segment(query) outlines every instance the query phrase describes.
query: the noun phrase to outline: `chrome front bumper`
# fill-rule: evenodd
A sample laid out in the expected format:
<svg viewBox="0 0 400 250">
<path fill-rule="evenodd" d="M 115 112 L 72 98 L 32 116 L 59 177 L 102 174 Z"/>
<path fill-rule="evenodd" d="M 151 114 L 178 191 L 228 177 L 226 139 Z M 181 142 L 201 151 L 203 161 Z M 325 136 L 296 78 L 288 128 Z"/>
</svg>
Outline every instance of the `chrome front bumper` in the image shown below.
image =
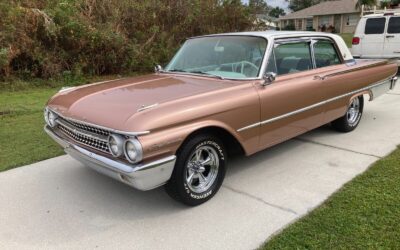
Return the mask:
<svg viewBox="0 0 400 250">
<path fill-rule="evenodd" d="M 45 132 L 64 148 L 64 151 L 72 157 L 98 172 L 108 176 L 137 189 L 145 191 L 153 189 L 163 185 L 170 179 L 176 160 L 176 155 L 171 156 L 145 164 L 135 164 L 133 165 L 111 159 L 89 151 L 65 140 L 53 131 L 47 126 L 44 127 Z"/>
</svg>

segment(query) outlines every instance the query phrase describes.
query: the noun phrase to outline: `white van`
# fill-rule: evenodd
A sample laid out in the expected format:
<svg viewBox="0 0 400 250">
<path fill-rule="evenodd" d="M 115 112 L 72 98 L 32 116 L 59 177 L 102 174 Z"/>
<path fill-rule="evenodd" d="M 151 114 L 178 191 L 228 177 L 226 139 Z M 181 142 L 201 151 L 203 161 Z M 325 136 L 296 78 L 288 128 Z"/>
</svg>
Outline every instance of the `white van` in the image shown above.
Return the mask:
<svg viewBox="0 0 400 250">
<path fill-rule="evenodd" d="M 363 16 L 359 22 L 352 42 L 353 45 L 351 51 L 354 57 L 355 58 L 400 58 L 400 15 L 400 10 L 396 10 L 396 12 L 388 12 L 380 14 L 374 14 Z M 399 59 L 398 63 L 400 66 L 400 59 Z"/>
</svg>

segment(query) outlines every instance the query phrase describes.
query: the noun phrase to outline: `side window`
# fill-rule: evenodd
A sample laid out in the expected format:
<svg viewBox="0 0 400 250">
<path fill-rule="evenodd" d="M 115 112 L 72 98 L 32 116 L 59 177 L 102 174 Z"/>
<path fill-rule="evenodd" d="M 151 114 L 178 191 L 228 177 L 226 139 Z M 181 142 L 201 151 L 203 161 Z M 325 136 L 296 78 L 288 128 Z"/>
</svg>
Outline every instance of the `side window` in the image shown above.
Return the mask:
<svg viewBox="0 0 400 250">
<path fill-rule="evenodd" d="M 279 75 L 298 72 L 309 70 L 313 68 L 313 65 L 311 57 L 310 44 L 309 42 L 297 42 L 293 43 L 281 44 L 275 47 L 274 51 L 276 62 L 276 67 L 278 76 Z"/>
<path fill-rule="evenodd" d="M 389 20 L 388 29 L 387 33 L 392 34 L 400 33 L 400 17 L 391 17 Z"/>
<path fill-rule="evenodd" d="M 369 18 L 368 20 L 367 18 L 365 29 L 365 34 L 383 34 L 384 32 L 386 22 L 386 18 Z"/>
<path fill-rule="evenodd" d="M 332 42 L 325 40 L 319 40 L 321 41 L 317 41 L 314 45 L 314 51 L 316 66 L 318 68 L 334 65 L 341 64 L 341 62 L 333 43 Z"/>
</svg>

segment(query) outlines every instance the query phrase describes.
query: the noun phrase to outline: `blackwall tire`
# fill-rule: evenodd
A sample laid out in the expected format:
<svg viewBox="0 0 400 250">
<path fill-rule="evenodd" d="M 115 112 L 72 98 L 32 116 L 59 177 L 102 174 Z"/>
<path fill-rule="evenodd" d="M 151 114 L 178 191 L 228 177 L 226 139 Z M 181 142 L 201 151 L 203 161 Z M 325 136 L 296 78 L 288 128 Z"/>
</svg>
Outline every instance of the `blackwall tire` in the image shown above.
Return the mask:
<svg viewBox="0 0 400 250">
<path fill-rule="evenodd" d="M 350 132 L 357 128 L 361 120 L 363 112 L 364 104 L 364 100 L 363 96 L 359 96 L 359 97 L 354 98 L 349 106 L 347 111 L 345 115 L 336 120 L 331 123 L 333 128 L 338 131 L 340 132 L 344 132 L 345 133 Z"/>
</svg>

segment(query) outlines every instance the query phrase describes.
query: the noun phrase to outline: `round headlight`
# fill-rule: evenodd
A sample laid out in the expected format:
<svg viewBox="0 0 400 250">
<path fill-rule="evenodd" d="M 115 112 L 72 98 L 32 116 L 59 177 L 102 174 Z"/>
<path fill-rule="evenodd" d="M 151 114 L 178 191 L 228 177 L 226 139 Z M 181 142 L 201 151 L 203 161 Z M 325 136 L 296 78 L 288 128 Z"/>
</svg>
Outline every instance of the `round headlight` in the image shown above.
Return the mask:
<svg viewBox="0 0 400 250">
<path fill-rule="evenodd" d="M 125 142 L 124 150 L 125 156 L 129 162 L 134 163 L 136 163 L 142 160 L 143 153 L 142 151 L 142 147 L 140 143 L 137 139 L 130 139 Z"/>
<path fill-rule="evenodd" d="M 110 135 L 108 139 L 108 145 L 111 153 L 114 157 L 118 157 L 122 155 L 123 153 L 124 138 L 120 136 L 116 135 Z"/>
<path fill-rule="evenodd" d="M 50 127 L 54 127 L 56 126 L 56 122 L 57 116 L 56 114 L 50 111 L 48 111 L 47 114 L 47 122 Z"/>
</svg>

